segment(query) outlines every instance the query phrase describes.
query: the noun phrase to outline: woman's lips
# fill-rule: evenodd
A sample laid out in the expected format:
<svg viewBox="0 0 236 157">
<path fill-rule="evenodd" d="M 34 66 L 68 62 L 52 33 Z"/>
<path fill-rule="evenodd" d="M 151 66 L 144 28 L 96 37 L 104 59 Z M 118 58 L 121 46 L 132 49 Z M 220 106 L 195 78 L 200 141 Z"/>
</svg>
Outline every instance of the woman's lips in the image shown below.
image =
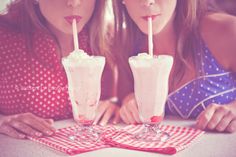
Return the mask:
<svg viewBox="0 0 236 157">
<path fill-rule="evenodd" d="M 72 24 L 73 20 L 74 18 L 78 24 L 79 22 L 82 18 L 81 16 L 75 15 L 71 15 L 73 16 L 68 16 L 64 17 L 67 22 L 71 24 Z"/>
<path fill-rule="evenodd" d="M 162 14 L 158 14 L 154 15 L 142 16 L 143 19 L 147 21 L 149 20 L 147 19 L 151 17 L 153 21 L 157 16 L 160 16 Z"/>
</svg>

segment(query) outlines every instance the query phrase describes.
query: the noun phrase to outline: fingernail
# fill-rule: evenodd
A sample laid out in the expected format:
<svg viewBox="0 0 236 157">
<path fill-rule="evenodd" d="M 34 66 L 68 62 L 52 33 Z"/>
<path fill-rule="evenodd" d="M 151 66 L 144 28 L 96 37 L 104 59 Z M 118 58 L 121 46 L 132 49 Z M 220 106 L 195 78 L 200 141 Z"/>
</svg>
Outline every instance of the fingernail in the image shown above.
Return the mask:
<svg viewBox="0 0 236 157">
<path fill-rule="evenodd" d="M 54 120 L 53 119 L 49 119 L 50 123 L 54 123 Z"/>
<path fill-rule="evenodd" d="M 35 135 L 39 137 L 43 136 L 42 135 L 42 133 L 36 132 Z"/>
<path fill-rule="evenodd" d="M 46 131 L 46 134 L 51 135 L 53 135 L 53 132 L 51 131 Z"/>
<path fill-rule="evenodd" d="M 105 126 L 105 124 L 104 123 L 100 123 L 101 126 Z"/>
<path fill-rule="evenodd" d="M 115 124 L 119 123 L 116 121 L 111 122 L 114 124 Z"/>
</svg>

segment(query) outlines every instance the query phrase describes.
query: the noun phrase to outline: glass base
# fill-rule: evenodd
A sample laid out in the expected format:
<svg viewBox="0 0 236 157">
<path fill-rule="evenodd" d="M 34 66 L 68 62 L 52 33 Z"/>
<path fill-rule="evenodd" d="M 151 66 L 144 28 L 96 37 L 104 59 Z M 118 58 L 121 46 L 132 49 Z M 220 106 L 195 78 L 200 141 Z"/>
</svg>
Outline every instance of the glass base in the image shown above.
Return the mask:
<svg viewBox="0 0 236 157">
<path fill-rule="evenodd" d="M 170 137 L 170 135 L 168 133 L 161 130 L 160 131 L 159 124 L 144 124 L 144 128 L 139 132 L 135 134 L 134 133 L 134 138 L 137 140 L 148 142 L 161 142 L 159 141 L 163 142 L 167 141 Z"/>
<path fill-rule="evenodd" d="M 78 126 L 78 127 L 74 132 L 73 134 L 68 137 L 71 141 L 76 141 L 82 143 L 94 143 L 98 141 L 100 137 L 100 133 L 93 128 L 93 126 Z"/>
</svg>

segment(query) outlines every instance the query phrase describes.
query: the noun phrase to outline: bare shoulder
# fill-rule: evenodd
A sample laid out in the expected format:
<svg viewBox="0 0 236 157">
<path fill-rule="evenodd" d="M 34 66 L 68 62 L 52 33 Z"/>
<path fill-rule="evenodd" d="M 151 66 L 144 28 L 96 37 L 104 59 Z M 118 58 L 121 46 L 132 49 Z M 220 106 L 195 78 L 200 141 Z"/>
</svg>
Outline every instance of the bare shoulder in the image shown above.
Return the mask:
<svg viewBox="0 0 236 157">
<path fill-rule="evenodd" d="M 236 71 L 236 64 L 235 60 L 236 56 L 236 16 L 220 13 L 215 13 L 207 15 L 202 19 L 200 27 L 200 32 L 203 39 L 208 46 L 212 53 L 222 66 L 224 66 L 227 70 Z"/>
<path fill-rule="evenodd" d="M 207 14 L 203 19 L 202 17 L 201 26 L 201 31 L 202 35 L 209 35 L 215 37 L 222 37 L 223 34 L 225 37 L 230 37 L 228 38 L 235 37 L 236 37 L 236 36 L 232 36 L 235 32 L 236 34 L 236 16 L 228 15 L 230 14 L 218 13 Z M 230 35 L 229 36 L 225 36 L 226 35 Z"/>
</svg>

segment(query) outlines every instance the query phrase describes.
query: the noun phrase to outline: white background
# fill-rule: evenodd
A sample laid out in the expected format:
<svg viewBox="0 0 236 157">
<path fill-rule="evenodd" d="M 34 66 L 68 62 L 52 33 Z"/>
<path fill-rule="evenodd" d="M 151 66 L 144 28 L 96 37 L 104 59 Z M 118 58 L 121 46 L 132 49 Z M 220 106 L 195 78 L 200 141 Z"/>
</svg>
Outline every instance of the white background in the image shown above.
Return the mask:
<svg viewBox="0 0 236 157">
<path fill-rule="evenodd" d="M 9 0 L 0 0 L 0 12 L 2 12 L 5 8 L 7 3 L 11 1 Z"/>
</svg>

